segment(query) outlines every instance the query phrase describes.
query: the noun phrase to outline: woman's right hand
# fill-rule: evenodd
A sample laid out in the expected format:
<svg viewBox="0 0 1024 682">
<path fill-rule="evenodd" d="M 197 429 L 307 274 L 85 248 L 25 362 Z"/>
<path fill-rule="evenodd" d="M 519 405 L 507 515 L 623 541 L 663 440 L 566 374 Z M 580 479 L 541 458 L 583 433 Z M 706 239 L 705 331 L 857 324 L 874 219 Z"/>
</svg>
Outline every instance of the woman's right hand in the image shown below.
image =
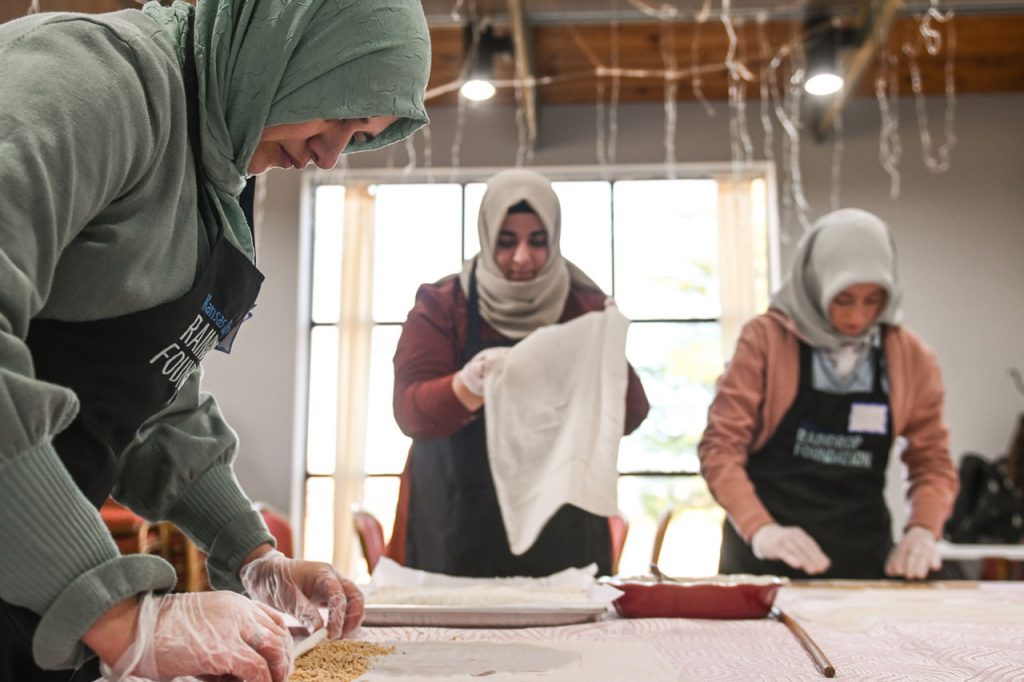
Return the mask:
<svg viewBox="0 0 1024 682">
<path fill-rule="evenodd" d="M 171 680 L 180 676 L 213 677 L 225 676 L 250 682 L 285 682 L 293 669 L 292 640 L 281 614 L 232 591 L 157 595 L 147 594 L 138 601 L 134 641 L 111 665 L 100 650 L 104 679 L 115 681 L 130 677 L 139 677 L 156 681 Z"/>
<path fill-rule="evenodd" d="M 813 538 L 801 528 L 794 526 L 782 526 L 777 523 L 769 523 L 759 528 L 751 538 L 751 548 L 756 557 L 763 560 L 780 560 L 794 568 L 801 569 L 809 575 L 820 574 L 829 568 L 831 562 Z"/>
</svg>

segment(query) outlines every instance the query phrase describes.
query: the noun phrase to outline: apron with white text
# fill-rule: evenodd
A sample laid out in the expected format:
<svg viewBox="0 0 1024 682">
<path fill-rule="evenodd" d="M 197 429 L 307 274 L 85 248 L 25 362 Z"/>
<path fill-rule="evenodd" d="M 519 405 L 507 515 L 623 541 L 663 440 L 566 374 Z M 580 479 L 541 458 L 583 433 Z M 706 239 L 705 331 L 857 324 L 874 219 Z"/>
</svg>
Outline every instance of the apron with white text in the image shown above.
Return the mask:
<svg viewBox="0 0 1024 682">
<path fill-rule="evenodd" d="M 886 468 L 893 439 L 889 398 L 881 383 L 884 370 L 884 346 L 872 349 L 875 379 L 870 391 L 836 395 L 813 388 L 812 349 L 801 341 L 799 387 L 797 397 L 769 441 L 758 451 L 750 454 L 746 469 L 760 500 L 780 525 L 800 527 L 808 533 L 832 561 L 829 570 L 815 578 L 884 579 L 884 566 L 892 544 L 890 515 L 883 496 Z M 724 524 L 719 572 L 769 574 L 800 578 L 811 577 L 779 560 L 760 560 L 727 520 Z"/>
</svg>

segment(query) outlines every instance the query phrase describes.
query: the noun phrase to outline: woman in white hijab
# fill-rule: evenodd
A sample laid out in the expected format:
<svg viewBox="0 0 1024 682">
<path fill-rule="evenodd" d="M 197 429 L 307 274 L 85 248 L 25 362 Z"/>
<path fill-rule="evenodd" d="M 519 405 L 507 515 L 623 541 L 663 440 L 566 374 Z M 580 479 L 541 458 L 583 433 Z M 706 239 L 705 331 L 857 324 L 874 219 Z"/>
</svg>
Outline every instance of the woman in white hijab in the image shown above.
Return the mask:
<svg viewBox="0 0 1024 682">
<path fill-rule="evenodd" d="M 931 351 L 900 322 L 902 314 L 894 243 L 884 222 L 862 210 L 843 209 L 823 216 L 798 246 L 790 274 L 773 299 L 770 310 L 746 324 L 732 360 L 720 383 L 698 451 L 710 490 L 729 515 L 724 527 L 720 566 L 722 573 L 767 573 L 797 577 L 857 578 L 874 579 L 897 575 L 919 580 L 941 565 L 935 542 L 950 511 L 959 484 L 948 450 L 948 433 L 942 418 L 943 388 L 939 367 Z M 882 496 L 888 457 L 897 436 L 907 441 L 901 456 L 908 472 L 910 513 L 899 544 L 893 549 L 890 515 Z"/>
<path fill-rule="evenodd" d="M 399 427 L 414 440 L 404 474 L 390 556 L 409 566 L 453 575 L 474 576 L 545 575 L 569 567 L 597 563 L 603 574 L 611 572 L 611 555 L 608 520 L 567 504 L 559 510 L 527 553 L 516 556 L 510 551 L 489 468 L 483 412 L 484 377 L 491 358 L 502 353 L 536 329 L 569 320 L 605 306 L 606 294 L 560 253 L 560 205 L 549 181 L 533 171 L 518 169 L 500 172 L 489 180 L 479 213 L 480 253 L 466 263 L 461 273 L 421 287 L 403 329 L 395 357 L 394 409 Z M 625 410 L 625 432 L 633 431 L 645 417 L 649 406 L 638 377 L 630 368 Z"/>
</svg>

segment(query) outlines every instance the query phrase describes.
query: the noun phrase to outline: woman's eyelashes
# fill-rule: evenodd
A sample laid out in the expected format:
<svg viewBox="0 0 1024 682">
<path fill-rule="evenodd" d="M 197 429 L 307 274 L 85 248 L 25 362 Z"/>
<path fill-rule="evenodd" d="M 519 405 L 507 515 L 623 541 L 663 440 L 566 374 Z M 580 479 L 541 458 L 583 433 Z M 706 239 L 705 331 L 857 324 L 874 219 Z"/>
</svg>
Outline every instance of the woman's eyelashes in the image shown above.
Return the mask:
<svg viewBox="0 0 1024 682">
<path fill-rule="evenodd" d="M 500 249 L 516 248 L 519 243 L 518 235 L 510 232 L 503 232 L 499 234 L 496 246 Z M 530 248 L 543 248 L 548 246 L 548 238 L 546 230 L 531 234 L 527 239 L 527 243 Z"/>
</svg>

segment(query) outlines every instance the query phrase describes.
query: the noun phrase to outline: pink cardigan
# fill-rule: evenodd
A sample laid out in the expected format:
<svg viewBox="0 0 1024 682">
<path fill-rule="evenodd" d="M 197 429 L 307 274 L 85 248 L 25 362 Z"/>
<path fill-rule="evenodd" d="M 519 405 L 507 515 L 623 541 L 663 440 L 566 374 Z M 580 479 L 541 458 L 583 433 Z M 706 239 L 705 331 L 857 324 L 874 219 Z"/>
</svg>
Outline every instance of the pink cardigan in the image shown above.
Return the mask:
<svg viewBox="0 0 1024 682">
<path fill-rule="evenodd" d="M 714 497 L 726 511 L 738 533 L 748 541 L 756 530 L 774 519 L 757 496 L 745 469 L 748 455 L 757 451 L 767 442 L 796 398 L 799 373 L 799 345 L 793 321 L 779 311 L 771 310 L 745 324 L 732 361 L 719 381 L 718 392 L 710 407 L 707 427 L 698 446 L 702 472 Z M 958 490 L 958 476 L 948 451 L 948 431 L 942 419 L 944 393 L 940 369 L 932 352 L 908 328 L 889 327 L 884 343 L 890 388 L 890 399 L 894 436 L 903 436 L 908 443 L 901 457 L 908 469 L 910 513 L 906 526 L 923 526 L 939 537 Z"/>
</svg>

